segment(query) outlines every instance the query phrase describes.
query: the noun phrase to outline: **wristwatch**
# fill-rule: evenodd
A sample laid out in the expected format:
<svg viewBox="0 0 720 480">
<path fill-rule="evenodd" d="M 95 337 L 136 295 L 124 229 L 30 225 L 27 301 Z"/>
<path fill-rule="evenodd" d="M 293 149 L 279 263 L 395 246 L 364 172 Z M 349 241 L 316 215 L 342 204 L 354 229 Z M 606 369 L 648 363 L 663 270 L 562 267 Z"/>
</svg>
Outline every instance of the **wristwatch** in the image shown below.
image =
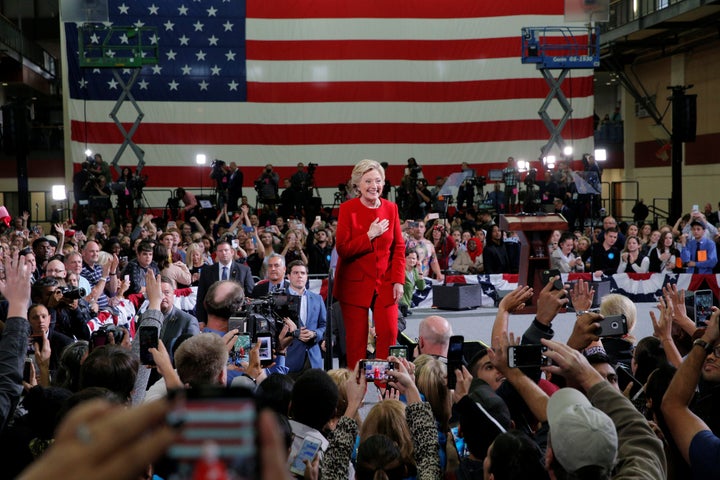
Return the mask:
<svg viewBox="0 0 720 480">
<path fill-rule="evenodd" d="M 576 317 L 579 317 L 585 314 L 591 313 L 592 314 L 598 313 L 598 310 L 594 310 L 590 309 L 592 310 L 582 310 L 576 311 Z"/>
<path fill-rule="evenodd" d="M 710 344 L 701 338 L 697 338 L 693 343 L 694 346 L 699 346 L 705 350 L 706 354 L 710 354 L 713 350 L 714 346 Z"/>
</svg>

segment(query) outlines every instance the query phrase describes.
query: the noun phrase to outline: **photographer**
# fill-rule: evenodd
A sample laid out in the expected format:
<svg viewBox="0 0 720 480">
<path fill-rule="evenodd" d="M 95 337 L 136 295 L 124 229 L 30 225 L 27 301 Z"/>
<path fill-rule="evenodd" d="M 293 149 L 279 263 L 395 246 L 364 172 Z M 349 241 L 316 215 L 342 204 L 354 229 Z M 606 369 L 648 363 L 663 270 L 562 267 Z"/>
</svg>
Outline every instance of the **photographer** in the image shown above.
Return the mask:
<svg viewBox="0 0 720 480">
<path fill-rule="evenodd" d="M 175 198 L 183 202 L 184 208 L 183 206 L 184 219 L 188 219 L 192 216 L 198 216 L 200 212 L 197 200 L 195 195 L 181 187 L 175 190 Z"/>
<path fill-rule="evenodd" d="M 255 188 L 258 194 L 258 201 L 262 203 L 273 205 L 277 203 L 278 195 L 279 177 L 277 173 L 273 171 L 273 167 L 271 164 L 267 164 L 261 175 L 255 182 Z"/>
<path fill-rule="evenodd" d="M 227 204 L 228 196 L 228 188 L 230 176 L 229 166 L 228 168 L 223 160 L 215 159 L 211 165 L 211 169 L 210 178 L 216 182 L 217 205 L 219 209 Z"/>
</svg>

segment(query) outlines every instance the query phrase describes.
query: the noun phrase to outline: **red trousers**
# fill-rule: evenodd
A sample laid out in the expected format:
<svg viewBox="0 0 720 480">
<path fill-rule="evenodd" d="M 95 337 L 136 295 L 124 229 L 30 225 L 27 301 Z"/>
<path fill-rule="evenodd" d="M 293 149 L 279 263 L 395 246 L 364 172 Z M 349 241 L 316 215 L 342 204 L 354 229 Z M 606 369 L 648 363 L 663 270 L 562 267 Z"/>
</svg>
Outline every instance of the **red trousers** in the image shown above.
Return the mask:
<svg viewBox="0 0 720 480">
<path fill-rule="evenodd" d="M 366 358 L 369 324 L 368 319 L 369 309 L 341 302 L 341 307 L 346 333 L 347 364 L 349 369 L 353 369 L 359 360 Z M 398 329 L 398 306 L 394 303 L 384 307 L 376 303 L 373 309 L 373 317 L 376 335 L 376 348 L 375 357 L 379 359 L 386 359 L 389 353 L 389 347 L 396 344 Z"/>
</svg>

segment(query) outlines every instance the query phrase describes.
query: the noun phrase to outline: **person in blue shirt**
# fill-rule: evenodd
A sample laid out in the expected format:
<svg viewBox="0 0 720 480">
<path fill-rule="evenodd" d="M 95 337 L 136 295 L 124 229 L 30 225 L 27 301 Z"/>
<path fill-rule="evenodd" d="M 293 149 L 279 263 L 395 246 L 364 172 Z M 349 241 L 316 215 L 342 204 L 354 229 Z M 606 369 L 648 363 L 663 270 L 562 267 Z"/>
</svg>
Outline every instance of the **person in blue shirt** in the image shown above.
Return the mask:
<svg viewBox="0 0 720 480">
<path fill-rule="evenodd" d="M 705 224 L 699 221 L 695 220 L 691 222 L 691 232 L 694 239 L 688 240 L 687 234 L 680 237 L 682 246 L 681 257 L 683 264 L 686 269 L 687 273 L 711 274 L 717 262 L 716 246 L 714 241 L 710 240 L 705 237 Z"/>
</svg>

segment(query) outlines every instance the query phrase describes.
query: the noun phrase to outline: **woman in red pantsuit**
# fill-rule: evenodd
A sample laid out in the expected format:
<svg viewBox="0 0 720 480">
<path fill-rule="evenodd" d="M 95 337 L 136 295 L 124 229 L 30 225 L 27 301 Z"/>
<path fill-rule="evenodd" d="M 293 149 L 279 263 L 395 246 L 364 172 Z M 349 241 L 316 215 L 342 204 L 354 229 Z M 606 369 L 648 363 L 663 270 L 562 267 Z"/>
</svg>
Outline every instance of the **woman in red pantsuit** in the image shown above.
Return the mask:
<svg viewBox="0 0 720 480">
<path fill-rule="evenodd" d="M 351 187 L 356 197 L 341 204 L 336 234 L 338 261 L 335 278 L 334 294 L 340 303 L 346 330 L 347 361 L 350 368 L 354 367 L 357 361 L 365 357 L 368 333 L 368 311 L 372 308 L 376 334 L 376 358 L 387 358 L 389 347 L 396 343 L 398 309 L 397 304 L 402 297 L 405 274 L 404 242 L 397 205 L 381 198 L 385 178 L 384 169 L 375 160 L 362 160 L 354 167 L 351 178 Z"/>
</svg>

